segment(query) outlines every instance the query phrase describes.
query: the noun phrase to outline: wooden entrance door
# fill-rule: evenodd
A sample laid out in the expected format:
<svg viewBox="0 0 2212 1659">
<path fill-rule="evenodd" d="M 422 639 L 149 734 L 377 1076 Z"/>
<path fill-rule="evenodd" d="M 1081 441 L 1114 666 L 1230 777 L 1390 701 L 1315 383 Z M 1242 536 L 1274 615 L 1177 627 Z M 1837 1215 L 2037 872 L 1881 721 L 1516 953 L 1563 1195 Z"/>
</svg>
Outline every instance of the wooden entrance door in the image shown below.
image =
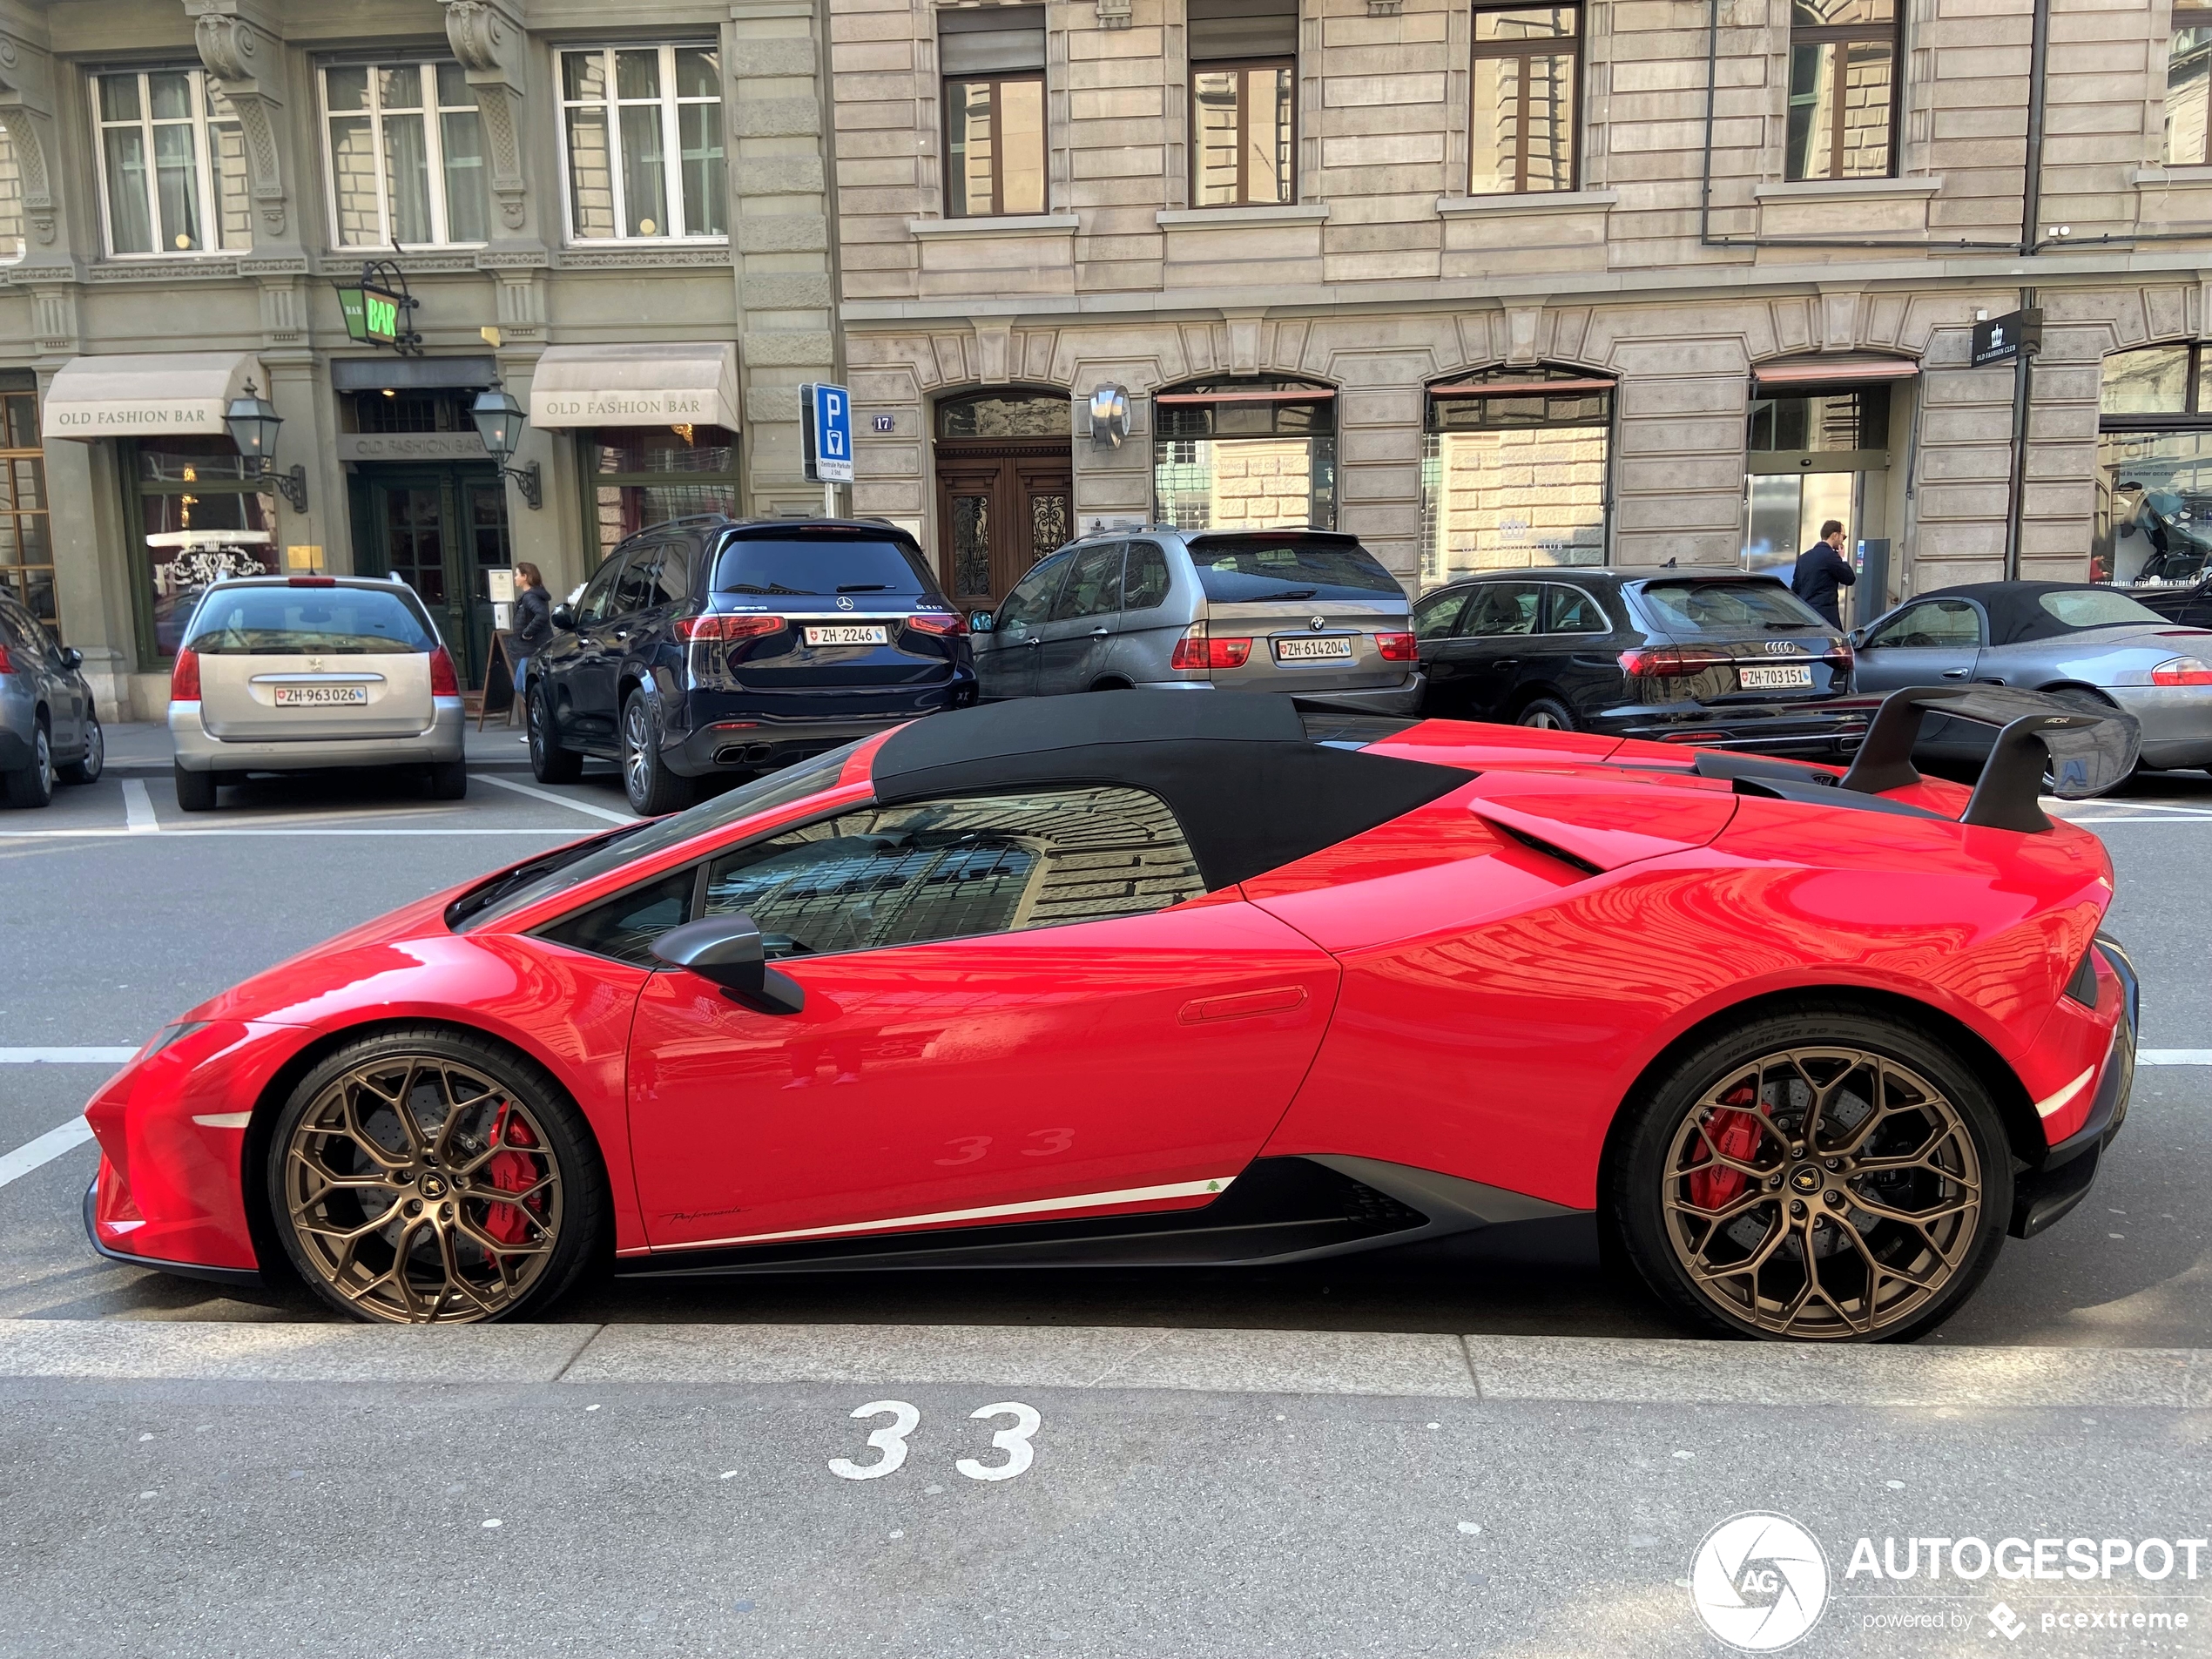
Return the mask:
<svg viewBox="0 0 2212 1659">
<path fill-rule="evenodd" d="M 1075 538 L 1071 455 L 1067 442 L 1016 443 L 940 440 L 937 460 L 941 582 L 955 605 L 963 610 L 994 609 L 1007 592 L 1035 562 Z"/>
<path fill-rule="evenodd" d="M 399 576 L 413 588 L 436 622 L 466 685 L 480 687 L 488 658 L 491 617 L 488 572 L 510 564 L 504 489 L 496 473 L 482 466 L 458 466 L 412 469 L 363 466 L 355 473 L 356 556 L 363 573 Z"/>
</svg>

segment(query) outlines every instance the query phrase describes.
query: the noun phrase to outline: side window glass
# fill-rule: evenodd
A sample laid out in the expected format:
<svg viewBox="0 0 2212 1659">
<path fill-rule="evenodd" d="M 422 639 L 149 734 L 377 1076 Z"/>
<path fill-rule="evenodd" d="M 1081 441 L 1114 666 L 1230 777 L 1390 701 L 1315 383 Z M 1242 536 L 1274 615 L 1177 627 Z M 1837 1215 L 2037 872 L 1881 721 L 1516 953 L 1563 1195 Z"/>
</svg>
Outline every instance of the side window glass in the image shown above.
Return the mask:
<svg viewBox="0 0 2212 1659">
<path fill-rule="evenodd" d="M 543 936 L 572 948 L 651 969 L 663 966 L 649 949 L 654 938 L 686 921 L 698 869 L 696 863 L 639 888 L 631 890 L 543 929 Z"/>
<path fill-rule="evenodd" d="M 725 855 L 709 867 L 705 914 L 746 913 L 760 928 L 768 956 L 783 958 L 870 949 L 1150 913 L 1202 894 L 1205 888 L 1182 831 L 1163 801 L 1145 792 L 1117 786 L 1049 789 L 864 809 L 783 834 Z"/>
<path fill-rule="evenodd" d="M 1023 577 L 1001 603 L 996 617 L 996 631 L 1023 634 L 1046 618 L 1053 594 L 1071 562 L 1065 556 L 1045 560 Z"/>
<path fill-rule="evenodd" d="M 1436 640 L 1450 637 L 1467 602 L 1468 595 L 1463 590 L 1429 596 L 1415 605 L 1413 613 L 1413 629 L 1418 640 Z"/>
<path fill-rule="evenodd" d="M 1541 584 L 1532 583 L 1497 582 L 1480 584 L 1473 590 L 1459 632 L 1463 637 L 1532 635 L 1536 630 L 1541 598 Z"/>
<path fill-rule="evenodd" d="M 1876 631 L 1867 640 L 1868 648 L 1946 648 L 1979 646 L 1980 639 L 1979 615 L 1969 603 L 1962 600 L 1934 600 L 1908 607 Z"/>
<path fill-rule="evenodd" d="M 633 550 L 616 583 L 607 614 L 610 617 L 630 614 L 650 607 L 659 602 L 658 572 L 664 546 L 658 544 L 641 546 Z"/>
<path fill-rule="evenodd" d="M 1123 543 L 1108 543 L 1082 549 L 1075 555 L 1070 572 L 1056 596 L 1049 616 L 1055 621 L 1110 614 L 1118 609 Z"/>
<path fill-rule="evenodd" d="M 1581 590 L 1555 584 L 1548 589 L 1549 616 L 1546 631 L 1558 633 L 1605 634 L 1611 631 L 1608 621 L 1591 597 Z"/>
<path fill-rule="evenodd" d="M 695 547 L 688 541 L 674 541 L 663 549 L 656 576 L 658 591 L 649 604 L 684 604 L 691 598 Z"/>
<path fill-rule="evenodd" d="M 1170 584 L 1170 570 L 1165 554 L 1157 545 L 1141 542 L 1130 543 L 1124 575 L 1122 608 L 1125 610 L 1137 610 L 1156 608 L 1165 601 Z"/>
<path fill-rule="evenodd" d="M 618 552 L 604 563 L 590 578 L 577 605 L 577 620 L 584 624 L 604 619 L 616 581 L 628 556 Z"/>
</svg>

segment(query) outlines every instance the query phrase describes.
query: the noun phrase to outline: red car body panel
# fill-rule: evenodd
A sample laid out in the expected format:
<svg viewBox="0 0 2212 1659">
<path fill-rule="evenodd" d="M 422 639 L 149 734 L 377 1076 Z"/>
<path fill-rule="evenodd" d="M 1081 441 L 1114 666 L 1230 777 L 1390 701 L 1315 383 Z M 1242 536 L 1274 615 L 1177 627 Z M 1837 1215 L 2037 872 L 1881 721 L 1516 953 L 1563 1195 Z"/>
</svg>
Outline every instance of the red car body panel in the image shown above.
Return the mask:
<svg viewBox="0 0 2212 1659">
<path fill-rule="evenodd" d="M 606 1161 L 621 1255 L 893 1228 L 917 1232 L 988 1220 L 1196 1209 L 1255 1157 L 1341 1155 L 1435 1170 L 1578 1210 L 1593 1206 L 1604 1136 L 1637 1078 L 1683 1034 L 1743 1001 L 1772 992 L 1844 987 L 1910 998 L 1972 1030 L 2009 1067 L 2054 1143 L 2082 1125 L 2113 1052 L 2123 997 L 2101 961 L 2095 1008 L 2063 995 L 2112 898 L 2110 864 L 2095 838 L 2064 824 L 2039 835 L 1757 797 L 1691 772 L 1696 751 L 1574 735 L 1427 721 L 1370 750 L 1469 770 L 1467 783 L 1392 821 L 1188 903 L 1147 915 L 779 963 L 808 994 L 798 1015 L 756 1014 L 691 974 L 645 971 L 529 936 L 530 929 L 725 846 L 867 799 L 876 738 L 847 760 L 833 789 L 691 837 L 462 934 L 446 928 L 447 893 L 365 924 L 190 1011 L 205 1027 L 126 1065 L 87 1108 L 105 1156 L 92 1207 L 102 1245 L 155 1261 L 237 1269 L 254 1264 L 243 1194 L 248 1117 L 282 1104 L 271 1085 L 304 1050 L 371 1026 L 433 1020 L 480 1029 L 537 1060 L 581 1106 Z M 1955 817 L 1966 792 L 1930 779 L 1890 798 Z"/>
</svg>

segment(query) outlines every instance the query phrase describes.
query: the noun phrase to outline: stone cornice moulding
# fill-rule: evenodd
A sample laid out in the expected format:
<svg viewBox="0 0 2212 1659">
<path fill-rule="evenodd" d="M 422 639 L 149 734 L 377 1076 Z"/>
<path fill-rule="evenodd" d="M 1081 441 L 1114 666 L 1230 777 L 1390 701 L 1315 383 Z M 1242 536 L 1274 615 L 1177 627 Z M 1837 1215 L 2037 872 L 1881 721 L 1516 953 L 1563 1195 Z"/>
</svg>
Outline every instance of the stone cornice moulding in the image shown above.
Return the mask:
<svg viewBox="0 0 2212 1659">
<path fill-rule="evenodd" d="M 263 19 L 262 9 L 247 0 L 184 0 L 185 13 L 195 19 L 195 41 L 200 61 L 238 113 L 250 179 L 250 192 L 268 237 L 280 239 L 287 235 L 288 206 L 276 136 L 281 119 L 285 88 L 282 40 Z"/>
<path fill-rule="evenodd" d="M 7 129 L 17 155 L 28 239 L 41 247 L 52 247 L 57 239 L 57 212 L 52 187 L 57 151 L 54 139 L 52 61 L 44 49 L 12 30 L 0 30 L 0 125 Z"/>
<path fill-rule="evenodd" d="M 1503 216 L 1547 212 L 1607 212 L 1619 201 L 1618 192 L 1608 189 L 1570 192 L 1532 192 L 1439 198 L 1436 212 L 1446 218 Z"/>
<path fill-rule="evenodd" d="M 1241 226 L 1261 227 L 1290 224 L 1318 224 L 1329 219 L 1332 211 L 1326 204 L 1303 203 L 1298 204 L 1160 210 L 1155 213 L 1156 223 L 1163 228 L 1232 228 Z"/>
<path fill-rule="evenodd" d="M 448 42 L 463 68 L 465 79 L 475 92 L 485 133 L 491 191 L 504 229 L 522 233 L 527 224 L 528 191 L 520 158 L 524 117 L 526 33 L 519 12 L 509 0 L 443 0 Z"/>
<path fill-rule="evenodd" d="M 912 235 L 927 239 L 948 239 L 1006 238 L 1047 235 L 1074 235 L 1081 220 L 1074 214 L 1045 214 L 968 219 L 909 219 L 907 227 Z"/>
<path fill-rule="evenodd" d="M 1754 185 L 1752 196 L 1757 201 L 1784 200 L 1793 201 L 1882 198 L 1931 197 L 1940 191 L 1946 180 L 1942 175 L 1923 175 L 1908 177 L 1760 182 Z"/>
</svg>

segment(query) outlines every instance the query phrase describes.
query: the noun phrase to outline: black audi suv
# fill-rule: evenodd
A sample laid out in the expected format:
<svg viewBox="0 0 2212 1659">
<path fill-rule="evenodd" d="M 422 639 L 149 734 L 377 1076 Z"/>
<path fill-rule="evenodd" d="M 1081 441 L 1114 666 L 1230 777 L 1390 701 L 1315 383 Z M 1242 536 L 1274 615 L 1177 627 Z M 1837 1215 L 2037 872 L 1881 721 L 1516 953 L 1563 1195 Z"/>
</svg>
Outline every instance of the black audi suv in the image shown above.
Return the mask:
<svg viewBox="0 0 2212 1659">
<path fill-rule="evenodd" d="M 555 638 L 529 664 L 526 711 L 532 769 L 541 782 L 573 781 L 587 755 L 617 759 L 632 810 L 658 815 L 689 804 L 705 778 L 772 770 L 917 717 L 974 701 L 975 678 L 966 621 L 941 594 L 919 545 L 907 532 L 873 521 L 792 520 L 738 522 L 715 515 L 671 521 L 642 532 L 615 548 L 570 604 L 554 608 Z"/>
<path fill-rule="evenodd" d="M 1824 759 L 1844 758 L 1863 738 L 1874 703 L 1851 696 L 1852 648 L 1844 632 L 1804 604 L 1778 579 L 1730 568 L 1558 568 L 1490 571 L 1426 593 L 1413 606 L 1413 619 L 1429 714 Z"/>
</svg>

